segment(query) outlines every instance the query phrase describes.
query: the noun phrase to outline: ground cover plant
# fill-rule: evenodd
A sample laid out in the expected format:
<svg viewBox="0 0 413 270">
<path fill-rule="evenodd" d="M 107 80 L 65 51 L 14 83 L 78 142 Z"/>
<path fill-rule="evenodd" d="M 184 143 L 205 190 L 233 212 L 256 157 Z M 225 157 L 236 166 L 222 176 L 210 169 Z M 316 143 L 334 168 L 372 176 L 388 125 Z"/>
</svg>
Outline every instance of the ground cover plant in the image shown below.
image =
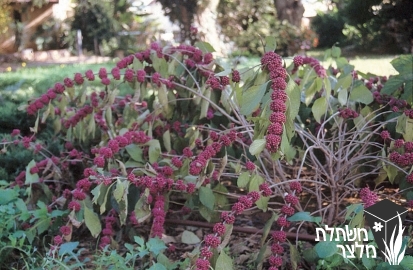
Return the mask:
<svg viewBox="0 0 413 270">
<path fill-rule="evenodd" d="M 14 130 L 4 138 L 1 144 L 3 153 L 29 151 L 34 154 L 23 170 L 15 172 L 14 179 L 1 182 L 0 197 L 1 239 L 0 256 L 4 267 L 35 269 L 106 269 L 122 267 L 126 269 L 241 269 L 247 265 L 251 269 L 355 269 L 385 269 L 387 263 L 379 258 L 348 259 L 341 256 L 334 242 L 324 241 L 312 246 L 303 239 L 317 227 L 325 225 L 341 227 L 347 224 L 352 228 L 363 228 L 363 206 L 373 205 L 381 195 L 376 191 L 386 184 L 400 189 L 391 197 L 412 208 L 413 99 L 411 70 L 412 56 L 402 56 L 391 62 L 398 74 L 391 77 L 376 76 L 359 72 L 342 57 L 338 46 L 326 51 L 332 65 L 324 68 L 316 58 L 296 55 L 289 64 L 274 51 L 276 46 L 273 37 L 263 39 L 264 53 L 258 66 L 240 69 L 214 57 L 212 45 L 202 42 L 191 45 L 170 46 L 155 42 L 148 49 L 125 57 L 110 68 L 103 67 L 96 71 L 78 72 L 50 85 L 42 94 L 34 96 L 21 109 L 36 120 L 28 131 Z M 259 248 L 240 263 L 229 247 L 238 222 L 248 212 L 272 213 L 262 228 Z M 168 257 L 175 248 L 171 243 L 165 244 L 166 230 L 182 219 L 212 224 L 209 232 L 202 235 L 201 239 L 188 229 L 182 231 L 181 240 L 193 248 L 181 257 L 173 259 Z M 81 244 L 85 236 L 93 240 L 93 254 L 85 256 L 86 248 Z M 413 259 L 406 255 L 400 266 L 409 270 Z M 363 203 L 348 206 L 354 197 L 359 197 Z"/>
</svg>

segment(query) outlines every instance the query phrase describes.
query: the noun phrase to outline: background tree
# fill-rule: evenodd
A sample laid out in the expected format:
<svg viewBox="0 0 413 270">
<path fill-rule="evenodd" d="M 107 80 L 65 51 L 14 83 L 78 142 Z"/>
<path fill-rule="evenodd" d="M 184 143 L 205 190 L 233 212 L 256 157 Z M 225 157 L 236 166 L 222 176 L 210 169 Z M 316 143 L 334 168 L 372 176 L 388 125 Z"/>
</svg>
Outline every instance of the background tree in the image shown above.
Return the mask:
<svg viewBox="0 0 413 270">
<path fill-rule="evenodd" d="M 218 10 L 219 14 L 218 21 L 222 28 L 222 32 L 227 38 L 227 42 L 234 42 L 238 49 L 234 54 L 263 54 L 263 47 L 260 37 L 273 36 L 276 38 L 278 52 L 284 55 L 291 55 L 299 50 L 304 38 L 303 33 L 300 28 L 292 24 L 287 20 L 282 20 L 278 19 L 278 14 L 273 1 L 269 0 L 246 1 L 244 0 L 221 0 Z M 301 22 L 301 18 L 298 20 Z"/>
<path fill-rule="evenodd" d="M 71 27 L 74 30 L 80 29 L 82 33 L 83 39 L 82 43 L 84 48 L 90 51 L 95 51 L 95 53 L 99 53 L 98 45 L 104 40 L 108 40 L 115 35 L 115 30 L 114 28 L 115 20 L 112 15 L 113 15 L 108 8 L 104 6 L 102 2 L 93 0 L 79 0 L 75 8 L 75 13 Z"/>
<path fill-rule="evenodd" d="M 72 30 L 82 29 L 84 49 L 92 50 L 99 54 L 102 47 L 105 54 L 112 53 L 116 50 L 126 51 L 131 50 L 136 51 L 140 45 L 145 44 L 146 39 L 155 32 L 151 29 L 153 22 L 149 20 L 144 22 L 143 18 L 148 15 L 144 10 L 146 6 L 141 2 L 132 9 L 132 5 L 137 1 L 129 0 L 116 0 L 112 1 L 106 0 L 102 1 L 96 0 L 79 0 L 75 10 L 75 14 L 71 26 Z M 128 35 L 132 31 L 137 31 L 142 33 L 138 37 L 135 35 Z"/>
<path fill-rule="evenodd" d="M 332 0 L 327 2 L 332 8 L 325 14 L 320 14 L 313 20 L 313 25 L 320 38 L 320 46 L 321 44 L 321 38 L 330 39 L 322 44 L 328 46 L 336 42 L 340 42 L 341 32 L 345 35 L 344 43 L 348 45 L 354 45 L 359 49 L 378 52 L 392 52 L 397 53 L 401 52 L 406 53 L 411 52 L 413 47 L 413 30 L 411 26 L 413 23 L 413 1 L 409 0 L 390 0 L 386 1 L 380 0 L 367 0 L 363 1 L 351 0 Z M 330 33 L 336 30 L 336 34 L 326 36 L 326 33 Z M 334 24 L 335 29 L 330 30 Z"/>
<path fill-rule="evenodd" d="M 267 0 L 250 1 L 242 0 L 210 0 L 206 1 L 188 0 L 179 0 L 175 1 L 163 0 L 157 0 L 162 5 L 166 15 L 174 22 L 179 23 L 181 34 L 181 41 L 188 40 L 194 43 L 194 37 L 191 31 L 191 25 L 197 25 L 204 40 L 210 42 L 218 52 L 223 52 L 225 46 L 220 32 L 233 41 L 235 41 L 235 45 L 246 48 L 250 54 L 262 53 L 257 50 L 261 45 L 258 36 L 274 35 L 278 35 L 280 43 L 286 52 L 286 47 L 291 46 L 300 39 L 299 29 L 304 11 L 301 1 Z"/>
<path fill-rule="evenodd" d="M 339 13 L 337 8 L 335 6 L 333 9 L 326 13 L 321 12 L 312 20 L 311 25 L 313 30 L 318 34 L 318 38 L 319 42 L 318 46 L 323 48 L 332 47 L 334 44 L 339 43 L 339 47 L 346 43 L 346 36 L 342 33 L 345 26 L 345 18 Z"/>
<path fill-rule="evenodd" d="M 285 20 L 289 22 L 291 24 L 297 27 L 301 27 L 301 22 L 305 10 L 301 0 L 273 0 L 277 13 L 277 18 L 281 21 Z"/>
<path fill-rule="evenodd" d="M 168 16 L 171 21 L 178 24 L 180 28 L 180 42 L 189 41 L 193 44 L 196 41 L 197 37 L 202 37 L 202 39 L 214 45 L 214 49 L 219 53 L 224 53 L 224 45 L 220 37 L 219 31 L 220 27 L 217 23 L 217 10 L 220 0 L 209 0 L 205 1 L 189 0 L 178 0 L 174 1 L 164 0 L 157 0 L 162 6 L 166 15 Z M 190 26 L 197 26 L 200 35 L 196 35 L 193 28 Z"/>
<path fill-rule="evenodd" d="M 355 27 L 361 34 L 362 38 L 362 44 L 363 48 L 370 49 L 371 45 L 379 51 L 402 52 L 407 53 L 412 49 L 413 33 L 412 24 L 413 26 L 413 1 L 409 0 L 392 0 L 388 1 L 376 0 L 356 1 L 358 0 L 346 0 L 343 12 L 348 24 Z"/>
<path fill-rule="evenodd" d="M 0 34 L 4 34 L 9 28 L 9 24 L 12 23 L 10 13 L 11 15 L 12 10 L 9 4 L 9 0 L 0 0 Z"/>
</svg>

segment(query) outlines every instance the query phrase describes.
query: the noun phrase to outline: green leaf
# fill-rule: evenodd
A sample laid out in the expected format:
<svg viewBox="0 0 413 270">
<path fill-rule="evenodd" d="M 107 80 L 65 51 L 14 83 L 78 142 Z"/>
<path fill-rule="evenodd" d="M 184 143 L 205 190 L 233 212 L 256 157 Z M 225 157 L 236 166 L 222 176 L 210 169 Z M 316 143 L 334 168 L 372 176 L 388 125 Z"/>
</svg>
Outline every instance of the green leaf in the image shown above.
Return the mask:
<svg viewBox="0 0 413 270">
<path fill-rule="evenodd" d="M 214 192 L 215 200 L 215 207 L 218 208 L 223 209 L 227 209 L 229 208 L 229 204 L 227 196 L 225 195 L 224 194 L 227 194 L 229 192 L 227 188 L 223 185 L 222 184 L 218 184 L 213 190 L 214 191 L 219 191 L 217 192 Z M 220 194 L 220 193 L 224 193 L 222 194 Z"/>
<path fill-rule="evenodd" d="M 67 242 L 60 245 L 59 250 L 59 256 L 64 256 L 62 255 L 73 253 L 76 248 L 78 247 L 79 243 L 80 242 Z"/>
<path fill-rule="evenodd" d="M 343 69 L 343 67 L 347 66 L 351 66 L 348 64 L 348 60 L 344 57 L 340 57 L 335 60 L 336 62 L 337 68 L 342 69 Z M 354 65 L 353 68 L 351 69 L 354 69 Z"/>
<path fill-rule="evenodd" d="M 394 166 L 390 165 L 385 165 L 384 167 L 383 165 L 383 169 L 387 172 L 388 179 L 389 177 L 389 181 L 392 185 L 393 184 L 395 180 L 399 170 Z"/>
<path fill-rule="evenodd" d="M 291 145 L 287 136 L 288 135 L 284 127 L 284 131 L 282 135 L 282 139 L 280 147 L 280 149 L 284 156 L 286 161 L 289 162 L 291 162 L 294 158 L 296 154 L 296 149 Z"/>
<path fill-rule="evenodd" d="M 231 114 L 232 109 L 231 105 L 232 101 L 233 91 L 231 88 L 225 87 L 221 92 L 221 97 L 220 102 L 222 106 L 225 110 L 227 113 Z"/>
<path fill-rule="evenodd" d="M 160 239 L 156 237 L 157 238 L 150 238 L 146 244 L 148 250 L 156 256 L 164 250 L 166 249 L 165 243 Z"/>
<path fill-rule="evenodd" d="M 18 198 L 18 193 L 16 190 L 12 189 L 0 189 L 0 205 L 3 205 L 7 204 L 12 201 Z"/>
<path fill-rule="evenodd" d="M 334 88 L 335 91 L 339 90 L 340 88 L 343 89 L 348 89 L 351 85 L 353 81 L 352 75 L 350 73 L 348 74 L 344 74 L 339 77 L 337 82 Z"/>
<path fill-rule="evenodd" d="M 91 233 L 93 237 L 97 237 L 100 233 L 102 229 L 101 224 L 101 223 L 97 214 L 93 212 L 93 210 L 85 206 L 84 209 L 85 223 L 87 227 Z"/>
<path fill-rule="evenodd" d="M 337 58 L 340 57 L 341 53 L 341 49 L 339 47 L 333 46 L 331 51 L 331 55 L 333 58 Z"/>
<path fill-rule="evenodd" d="M 261 100 L 265 93 L 269 81 L 266 82 L 260 85 L 255 85 L 249 88 L 245 91 L 243 92 L 242 96 L 242 100 L 240 110 L 241 114 L 246 115 L 250 115 L 258 106 Z"/>
<path fill-rule="evenodd" d="M 396 70 L 401 74 L 411 74 L 412 72 L 413 60 L 413 56 L 412 54 L 408 54 L 406 55 L 402 55 L 392 60 L 391 63 Z"/>
<path fill-rule="evenodd" d="M 217 211 L 211 210 L 203 205 L 200 205 L 199 208 L 199 212 L 203 218 L 209 222 L 213 222 L 212 221 L 216 216 Z"/>
<path fill-rule="evenodd" d="M 131 145 L 127 145 L 125 148 L 127 152 L 134 161 L 141 162 L 143 161 L 143 152 L 141 146 L 139 146 L 135 144 L 129 144 Z"/>
<path fill-rule="evenodd" d="M 409 269 L 413 269 L 413 257 L 408 255 L 407 257 L 406 255 L 400 263 L 400 265 L 406 269 L 406 270 Z"/>
<path fill-rule="evenodd" d="M 229 69 L 226 69 L 220 72 L 215 74 L 215 76 L 226 76 L 230 74 L 231 74 L 232 70 L 233 69 L 227 68 Z"/>
<path fill-rule="evenodd" d="M 337 244 L 336 242 L 324 241 L 320 242 L 315 245 L 315 250 L 319 258 L 323 259 L 332 256 L 338 251 Z"/>
<path fill-rule="evenodd" d="M 404 114 L 402 114 L 398 117 L 396 127 L 396 132 L 400 134 L 404 134 L 406 132 L 406 128 L 407 116 Z M 407 141 L 406 138 L 405 140 Z"/>
<path fill-rule="evenodd" d="M 196 235 L 192 232 L 185 230 L 182 234 L 181 238 L 181 242 L 187 244 L 196 244 L 201 242 L 201 241 L 197 235 Z"/>
<path fill-rule="evenodd" d="M 50 226 L 51 218 L 43 218 L 36 222 L 35 226 L 37 229 L 37 234 L 39 235 L 48 230 Z"/>
<path fill-rule="evenodd" d="M 371 103 L 374 100 L 372 92 L 363 84 L 359 84 L 359 85 L 351 90 L 349 100 L 359 102 L 367 105 Z"/>
<path fill-rule="evenodd" d="M 233 269 L 233 262 L 231 258 L 222 250 L 218 258 L 215 266 L 215 270 L 226 270 Z"/>
<path fill-rule="evenodd" d="M 305 104 L 308 106 L 312 101 L 316 92 L 320 91 L 322 87 L 322 79 L 318 77 L 316 77 L 309 87 L 305 90 Z"/>
<path fill-rule="evenodd" d="M 157 264 L 161 264 L 163 266 L 168 267 L 165 269 L 169 270 L 172 270 L 179 269 L 181 262 L 172 262 L 167 256 L 162 253 L 161 253 L 156 257 L 157 263 Z"/>
<path fill-rule="evenodd" d="M 314 248 L 310 248 L 312 249 L 307 249 L 303 251 L 303 257 L 306 261 L 310 263 L 314 263 L 319 259 L 317 253 Z"/>
<path fill-rule="evenodd" d="M 154 52 L 151 56 L 152 64 L 155 70 L 160 73 L 162 77 L 166 77 L 169 75 L 168 72 L 168 65 L 167 61 L 163 58 L 158 58 L 156 54 Z"/>
<path fill-rule="evenodd" d="M 204 93 L 205 99 L 203 98 L 201 102 L 200 116 L 200 119 L 205 118 L 206 118 L 208 110 L 210 103 L 207 99 L 210 99 L 211 95 L 211 90 L 209 89 L 205 89 Z"/>
<path fill-rule="evenodd" d="M 376 266 L 375 259 L 371 258 L 369 258 L 365 255 L 367 254 L 363 254 L 362 259 L 361 257 L 363 265 L 366 269 L 373 269 L 374 266 Z M 411 269 L 410 267 L 409 269 Z"/>
<path fill-rule="evenodd" d="M 352 204 L 345 209 L 347 209 L 346 213 L 345 220 L 347 220 L 351 217 L 353 213 L 357 214 L 358 213 L 362 210 L 364 209 L 362 204 Z"/>
<path fill-rule="evenodd" d="M 215 52 L 215 50 L 211 44 L 207 42 L 202 42 L 200 41 L 195 43 L 195 47 L 198 47 L 203 53 L 214 52 Z"/>
<path fill-rule="evenodd" d="M 250 178 L 250 173 L 248 172 L 244 172 L 240 174 L 237 180 L 237 186 L 240 188 L 244 188 L 249 184 Z"/>
<path fill-rule="evenodd" d="M 145 243 L 144 239 L 138 236 L 134 236 L 134 240 L 140 247 L 144 247 Z"/>
<path fill-rule="evenodd" d="M 168 130 L 163 133 L 163 141 L 165 149 L 169 152 L 172 150 L 171 145 L 171 140 L 170 131 Z"/>
<path fill-rule="evenodd" d="M 266 139 L 257 139 L 253 141 L 249 148 L 249 153 L 250 151 L 251 155 L 257 155 L 261 153 L 264 149 L 266 144 Z"/>
<path fill-rule="evenodd" d="M 293 245 L 290 243 L 289 242 L 290 257 L 290 261 L 292 265 L 292 269 L 297 269 L 298 263 L 299 262 L 301 261 L 301 257 L 300 254 L 295 245 Z"/>
<path fill-rule="evenodd" d="M 327 105 L 328 105 L 325 97 L 319 97 L 314 103 L 312 107 L 312 111 L 315 119 L 316 119 L 317 122 L 321 123 L 321 117 L 326 113 L 327 109 Z"/>
<path fill-rule="evenodd" d="M 162 107 L 162 110 L 166 118 L 170 119 L 173 113 L 173 109 L 168 100 L 168 91 L 165 85 L 163 83 L 160 88 L 158 90 L 158 95 L 157 95 L 159 102 Z"/>
<path fill-rule="evenodd" d="M 271 52 L 275 51 L 276 47 L 276 38 L 273 36 L 267 36 L 265 39 L 265 52 Z"/>
<path fill-rule="evenodd" d="M 26 167 L 26 177 L 25 184 L 28 185 L 39 182 L 39 177 L 37 173 L 33 174 L 30 173 L 30 169 L 36 166 L 36 164 L 35 160 L 32 160 Z"/>
<path fill-rule="evenodd" d="M 118 177 L 115 190 L 113 192 L 114 197 L 117 202 L 119 202 L 121 201 L 125 191 L 125 187 L 122 181 Z M 125 183 L 128 183 L 128 181 L 125 181 Z"/>
<path fill-rule="evenodd" d="M 339 103 L 343 106 L 347 103 L 348 94 L 348 90 L 346 89 L 340 89 L 338 93 L 338 99 Z"/>
<path fill-rule="evenodd" d="M 295 118 L 298 114 L 300 106 L 301 100 L 301 94 L 299 86 L 291 79 L 288 83 L 286 90 L 286 92 L 288 96 L 287 105 L 288 117 L 291 119 L 295 119 Z"/>
<path fill-rule="evenodd" d="M 148 150 L 149 156 L 149 160 L 152 164 L 157 161 L 160 155 L 161 151 L 161 147 L 159 141 L 155 139 L 151 139 L 147 144 L 149 145 L 149 152 Z"/>
<path fill-rule="evenodd" d="M 259 185 L 260 185 L 265 182 L 264 178 L 261 176 L 256 174 L 256 175 L 253 176 L 250 182 L 248 191 L 250 192 L 253 191 L 259 191 Z M 261 196 L 259 200 L 255 203 L 259 209 L 263 210 L 264 212 L 267 211 L 268 205 L 269 197 L 267 197 Z"/>
<path fill-rule="evenodd" d="M 322 82 L 324 86 L 325 96 L 327 101 L 331 100 L 330 99 L 331 91 L 332 89 L 332 85 L 329 77 L 325 77 L 322 81 Z"/>
<path fill-rule="evenodd" d="M 412 142 L 413 140 L 413 119 L 407 118 L 406 119 L 406 130 L 403 134 L 404 140 L 408 142 Z"/>
<path fill-rule="evenodd" d="M 277 220 L 278 216 L 275 212 L 273 212 L 271 218 L 266 222 L 264 227 L 261 239 L 261 245 L 262 247 L 265 243 L 267 237 L 276 218 Z"/>
<path fill-rule="evenodd" d="M 400 75 L 396 75 L 391 77 L 390 77 L 386 83 L 384 85 L 380 93 L 383 94 L 391 95 L 403 85 L 404 81 L 403 77 Z"/>
<path fill-rule="evenodd" d="M 356 228 L 362 228 L 364 223 L 364 211 L 360 211 L 351 219 L 349 225 L 351 229 Z"/>
<path fill-rule="evenodd" d="M 325 49 L 324 58 L 326 60 L 330 58 L 332 53 L 332 49 L 327 49 L 326 51 Z"/>
<path fill-rule="evenodd" d="M 167 268 L 163 265 L 160 263 L 155 263 L 147 270 L 167 270 Z"/>
<path fill-rule="evenodd" d="M 322 219 L 321 217 L 317 217 L 311 216 L 310 212 L 298 212 L 293 215 L 290 217 L 286 219 L 289 221 L 296 222 L 305 221 L 319 223 L 321 223 Z"/>
<path fill-rule="evenodd" d="M 105 114 L 106 122 L 108 123 L 112 123 L 112 110 L 111 106 L 107 106 L 109 107 L 105 110 Z"/>
<path fill-rule="evenodd" d="M 213 192 L 210 188 L 201 186 L 199 190 L 199 198 L 202 204 L 209 209 L 212 210 L 214 209 L 215 199 L 214 193 Z"/>
</svg>

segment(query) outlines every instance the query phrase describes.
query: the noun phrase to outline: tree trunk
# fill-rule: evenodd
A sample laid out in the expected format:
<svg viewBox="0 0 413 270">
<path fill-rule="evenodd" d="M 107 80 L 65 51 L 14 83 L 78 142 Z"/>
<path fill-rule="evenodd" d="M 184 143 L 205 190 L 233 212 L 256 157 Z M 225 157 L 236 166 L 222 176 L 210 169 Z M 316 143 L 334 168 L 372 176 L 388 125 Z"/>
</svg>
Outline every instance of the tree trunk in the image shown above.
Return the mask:
<svg viewBox="0 0 413 270">
<path fill-rule="evenodd" d="M 220 27 L 217 21 L 217 13 L 218 15 L 217 9 L 219 4 L 219 0 L 209 0 L 206 6 L 200 9 L 195 19 L 203 40 L 211 44 L 219 55 L 225 55 L 226 50 L 225 45 L 222 38 L 220 38 Z"/>
<path fill-rule="evenodd" d="M 301 21 L 305 10 L 303 5 L 300 0 L 274 0 L 274 4 L 277 12 L 277 16 L 280 21 L 286 20 L 291 24 L 297 27 L 301 27 Z"/>
</svg>

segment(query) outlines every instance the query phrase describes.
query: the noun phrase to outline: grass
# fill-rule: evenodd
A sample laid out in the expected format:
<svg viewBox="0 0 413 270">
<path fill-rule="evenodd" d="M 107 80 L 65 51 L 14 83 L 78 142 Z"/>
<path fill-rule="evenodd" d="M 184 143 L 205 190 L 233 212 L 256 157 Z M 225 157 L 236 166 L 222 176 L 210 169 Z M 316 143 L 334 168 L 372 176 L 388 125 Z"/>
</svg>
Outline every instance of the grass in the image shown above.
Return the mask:
<svg viewBox="0 0 413 270">
<path fill-rule="evenodd" d="M 11 96 L 15 99 L 22 99 L 24 100 L 33 96 L 38 96 L 45 92 L 57 82 L 62 82 L 67 77 L 72 78 L 76 72 L 84 73 L 86 70 L 91 69 L 96 72 L 98 71 L 100 67 L 105 67 L 110 71 L 114 64 L 115 63 L 105 63 L 101 64 L 70 64 L 52 65 L 37 67 L 22 67 L 16 71 L 0 73 L 0 96 Z"/>
<path fill-rule="evenodd" d="M 348 55 L 344 54 L 341 56 L 346 57 L 350 64 L 355 66 L 355 69 L 364 73 L 369 73 L 381 76 L 386 76 L 398 74 L 391 64 L 392 60 L 400 55 L 369 55 L 363 54 Z M 315 51 L 311 51 L 307 53 L 307 55 L 316 58 L 322 62 L 323 66 L 328 67 L 328 61 L 324 61 L 324 51 L 316 50 Z"/>
<path fill-rule="evenodd" d="M 393 67 L 391 63 L 392 60 L 400 55 L 356 55 L 348 56 L 344 55 L 348 60 L 350 64 L 355 66 L 355 69 L 364 73 L 369 73 L 381 76 L 397 75 L 397 71 Z M 243 58 L 242 56 L 239 60 L 239 68 L 251 67 L 260 64 L 260 58 L 258 57 Z M 324 67 L 329 67 L 329 61 L 324 61 L 324 51 L 316 51 L 311 51 L 307 52 L 307 55 L 315 58 L 321 61 Z M 285 58 L 287 66 L 291 63 L 292 57 Z"/>
</svg>

